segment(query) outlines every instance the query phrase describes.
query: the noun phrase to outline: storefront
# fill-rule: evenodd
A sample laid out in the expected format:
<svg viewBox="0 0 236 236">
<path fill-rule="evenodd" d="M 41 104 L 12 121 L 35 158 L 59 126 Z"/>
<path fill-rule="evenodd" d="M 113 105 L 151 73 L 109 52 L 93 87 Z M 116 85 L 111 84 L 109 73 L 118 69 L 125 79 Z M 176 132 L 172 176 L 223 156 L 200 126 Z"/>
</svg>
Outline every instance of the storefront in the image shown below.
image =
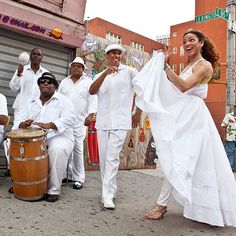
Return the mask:
<svg viewBox="0 0 236 236">
<path fill-rule="evenodd" d="M 35 6 L 14 2 L 16 1 L 4 1 L 0 0 L 0 92 L 7 97 L 9 115 L 13 118 L 13 113 L 12 106 L 16 95 L 9 89 L 9 83 L 13 75 L 19 64 L 18 55 L 25 50 L 28 54 L 35 47 L 42 49 L 44 55 L 42 65 L 56 76 L 58 80 L 61 80 L 68 75 L 68 64 L 75 57 L 76 49 L 81 47 L 84 39 L 85 29 L 83 22 L 84 12 L 86 1 L 82 0 L 72 4 L 75 14 L 76 10 L 76 7 L 80 7 L 77 12 L 76 19 L 75 15 L 71 14 L 71 18 L 64 15 L 69 15 L 65 8 L 60 4 L 62 15 L 54 14 L 56 10 L 55 10 L 53 5 L 42 1 L 37 6 L 37 1 L 30 2 Z M 3 155 L 3 151 L 1 146 L 0 154 L 1 158 Z M 12 119 L 10 125 L 7 130 L 11 129 Z"/>
</svg>

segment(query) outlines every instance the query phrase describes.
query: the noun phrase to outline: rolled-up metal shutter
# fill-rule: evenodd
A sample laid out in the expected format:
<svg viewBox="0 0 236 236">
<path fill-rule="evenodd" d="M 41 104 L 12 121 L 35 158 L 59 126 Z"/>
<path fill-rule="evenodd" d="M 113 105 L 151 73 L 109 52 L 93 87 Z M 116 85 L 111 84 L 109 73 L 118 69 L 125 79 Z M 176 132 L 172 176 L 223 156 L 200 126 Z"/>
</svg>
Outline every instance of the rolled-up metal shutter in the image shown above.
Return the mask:
<svg viewBox="0 0 236 236">
<path fill-rule="evenodd" d="M 42 66 L 50 71 L 55 75 L 58 80 L 62 80 L 64 78 L 68 75 L 68 64 L 74 56 L 74 49 L 68 48 L 56 43 L 52 43 L 41 39 L 27 36 L 14 32 L 4 29 L 0 28 L 0 92 L 7 97 L 9 115 L 13 118 L 13 111 L 12 106 L 15 98 L 15 94 L 10 90 L 9 83 L 13 75 L 19 64 L 18 56 L 21 52 L 25 51 L 29 53 L 33 48 L 37 47 L 42 49 L 44 55 L 42 63 Z M 0 165 L 3 165 L 3 149 L 1 146 L 0 151 Z M 7 128 L 7 130 L 11 130 L 12 120 L 10 124 Z"/>
</svg>

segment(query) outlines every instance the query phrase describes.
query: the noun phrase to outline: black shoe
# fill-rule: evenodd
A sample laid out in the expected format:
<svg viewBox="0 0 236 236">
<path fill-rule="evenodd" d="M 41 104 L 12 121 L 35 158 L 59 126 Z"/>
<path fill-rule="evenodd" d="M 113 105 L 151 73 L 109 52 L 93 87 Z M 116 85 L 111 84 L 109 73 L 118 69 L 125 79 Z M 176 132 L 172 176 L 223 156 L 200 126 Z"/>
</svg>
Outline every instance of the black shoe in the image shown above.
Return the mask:
<svg viewBox="0 0 236 236">
<path fill-rule="evenodd" d="M 53 195 L 47 194 L 45 197 L 45 201 L 50 202 L 56 202 L 58 200 L 59 196 L 60 195 Z"/>
<path fill-rule="evenodd" d="M 62 180 L 63 185 L 64 184 L 68 182 L 69 183 L 73 182 L 73 180 L 65 178 Z"/>
<path fill-rule="evenodd" d="M 8 189 L 8 193 L 13 194 L 14 192 L 14 190 L 12 186 Z"/>
<path fill-rule="evenodd" d="M 11 177 L 9 168 L 7 171 L 6 169 L 5 176 L 7 177 Z"/>
<path fill-rule="evenodd" d="M 79 181 L 75 181 L 73 185 L 73 188 L 77 190 L 84 188 L 83 187 L 83 183 Z"/>
</svg>

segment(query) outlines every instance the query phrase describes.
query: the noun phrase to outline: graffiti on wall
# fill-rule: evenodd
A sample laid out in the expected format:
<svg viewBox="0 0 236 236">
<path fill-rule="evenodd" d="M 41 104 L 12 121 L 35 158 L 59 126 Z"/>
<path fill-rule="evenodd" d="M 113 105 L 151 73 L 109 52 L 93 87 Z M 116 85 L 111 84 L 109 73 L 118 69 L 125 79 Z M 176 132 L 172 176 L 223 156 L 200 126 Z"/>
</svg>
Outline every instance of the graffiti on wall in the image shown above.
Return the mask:
<svg viewBox="0 0 236 236">
<path fill-rule="evenodd" d="M 93 75 L 98 73 L 105 69 L 107 66 L 107 58 L 104 50 L 106 46 L 112 43 L 113 42 L 108 41 L 108 40 L 91 35 L 87 35 L 83 44 L 81 48 L 82 49 L 81 54 L 81 55 L 85 60 L 87 65 L 91 70 Z M 126 51 L 122 57 L 121 60 L 122 63 L 136 68 L 139 72 L 140 71 L 146 62 L 150 59 L 150 55 L 149 54 L 135 49 L 127 46 L 123 46 L 126 50 Z"/>
</svg>

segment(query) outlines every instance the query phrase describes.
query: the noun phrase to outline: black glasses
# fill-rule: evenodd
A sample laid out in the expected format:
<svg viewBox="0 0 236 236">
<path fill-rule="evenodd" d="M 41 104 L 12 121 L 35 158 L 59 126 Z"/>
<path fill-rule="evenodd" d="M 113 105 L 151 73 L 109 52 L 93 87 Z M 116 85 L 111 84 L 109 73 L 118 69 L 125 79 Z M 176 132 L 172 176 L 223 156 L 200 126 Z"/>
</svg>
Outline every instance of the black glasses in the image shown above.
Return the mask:
<svg viewBox="0 0 236 236">
<path fill-rule="evenodd" d="M 38 82 L 41 84 L 45 84 L 46 83 L 50 85 L 54 83 L 52 82 L 54 81 L 46 79 L 42 79 Z"/>
</svg>

